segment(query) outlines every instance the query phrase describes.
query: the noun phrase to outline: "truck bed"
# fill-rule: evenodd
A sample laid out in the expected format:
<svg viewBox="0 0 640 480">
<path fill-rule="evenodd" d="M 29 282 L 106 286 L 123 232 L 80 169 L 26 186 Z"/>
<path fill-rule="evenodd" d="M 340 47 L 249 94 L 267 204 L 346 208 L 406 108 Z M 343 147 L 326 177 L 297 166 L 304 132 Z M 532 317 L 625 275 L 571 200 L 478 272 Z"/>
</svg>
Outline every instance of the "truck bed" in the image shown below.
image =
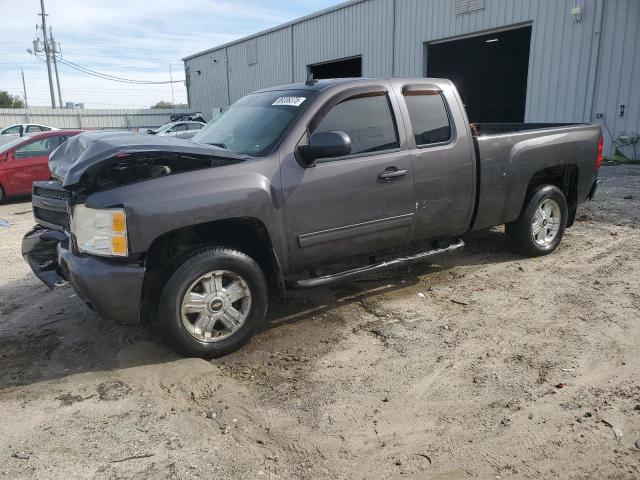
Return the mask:
<svg viewBox="0 0 640 480">
<path fill-rule="evenodd" d="M 566 165 L 567 174 L 575 176 L 576 199 L 578 203 L 585 201 L 593 184 L 600 131 L 598 126 L 587 124 L 535 123 L 505 124 L 472 124 L 477 166 L 479 177 L 475 215 L 472 230 L 479 229 L 510 222 L 516 220 L 522 207 L 529 183 L 538 174 L 557 165 Z M 564 175 L 563 171 L 556 169 L 560 175 Z"/>
<path fill-rule="evenodd" d="M 576 126 L 583 125 L 588 125 L 583 123 L 472 123 L 471 125 L 474 136 L 479 136 L 501 134 L 511 133 L 524 131 Z"/>
</svg>

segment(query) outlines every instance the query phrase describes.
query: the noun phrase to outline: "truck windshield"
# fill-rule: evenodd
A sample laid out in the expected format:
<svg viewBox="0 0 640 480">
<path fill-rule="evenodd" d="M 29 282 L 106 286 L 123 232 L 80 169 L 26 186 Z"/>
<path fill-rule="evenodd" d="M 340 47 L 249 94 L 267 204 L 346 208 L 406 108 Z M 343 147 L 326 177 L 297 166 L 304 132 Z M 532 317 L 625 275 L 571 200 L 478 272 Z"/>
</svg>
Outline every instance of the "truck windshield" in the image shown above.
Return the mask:
<svg viewBox="0 0 640 480">
<path fill-rule="evenodd" d="M 195 142 L 214 145 L 242 155 L 257 156 L 263 156 L 269 154 L 279 143 L 283 135 L 298 116 L 310 102 L 315 92 L 308 90 L 283 90 L 277 91 L 257 93 L 248 95 L 238 100 L 202 129 L 191 140 Z"/>
</svg>

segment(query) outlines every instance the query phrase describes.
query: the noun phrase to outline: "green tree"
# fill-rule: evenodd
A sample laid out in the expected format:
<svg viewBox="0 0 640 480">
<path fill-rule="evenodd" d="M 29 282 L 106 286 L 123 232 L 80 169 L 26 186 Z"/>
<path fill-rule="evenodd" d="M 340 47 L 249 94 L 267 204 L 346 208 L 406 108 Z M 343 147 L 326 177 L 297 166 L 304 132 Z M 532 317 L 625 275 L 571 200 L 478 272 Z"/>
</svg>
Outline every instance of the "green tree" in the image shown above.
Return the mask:
<svg viewBox="0 0 640 480">
<path fill-rule="evenodd" d="M 165 101 L 161 101 L 150 107 L 152 109 L 163 109 L 182 108 L 186 108 L 189 106 L 186 104 L 177 104 L 174 106 L 171 102 Z"/>
<path fill-rule="evenodd" d="M 5 91 L 0 90 L 0 108 L 24 108 L 24 103 L 19 96 L 14 96 Z"/>
</svg>

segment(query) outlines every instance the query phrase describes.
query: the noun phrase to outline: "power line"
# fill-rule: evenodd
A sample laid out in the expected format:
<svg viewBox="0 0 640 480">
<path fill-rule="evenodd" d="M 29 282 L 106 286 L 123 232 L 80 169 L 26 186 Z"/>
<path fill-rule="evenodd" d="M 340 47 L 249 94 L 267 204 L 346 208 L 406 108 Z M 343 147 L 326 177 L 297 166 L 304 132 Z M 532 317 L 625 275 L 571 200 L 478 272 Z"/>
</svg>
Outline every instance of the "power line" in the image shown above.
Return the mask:
<svg viewBox="0 0 640 480">
<path fill-rule="evenodd" d="M 101 78 L 118 82 L 134 84 L 149 85 L 157 84 L 156 85 L 164 84 L 181 83 L 183 80 L 155 81 L 149 81 L 145 80 L 131 79 L 103 73 L 87 68 L 65 59 L 59 58 L 60 62 L 70 67 L 87 74 Z"/>
<path fill-rule="evenodd" d="M 58 61 L 66 66 L 86 74 L 99 78 L 116 82 L 137 85 L 166 85 L 174 83 L 182 83 L 184 80 L 155 81 L 151 81 L 127 78 L 99 72 L 77 64 L 58 56 Z M 40 60 L 45 61 L 41 57 L 37 56 Z"/>
</svg>

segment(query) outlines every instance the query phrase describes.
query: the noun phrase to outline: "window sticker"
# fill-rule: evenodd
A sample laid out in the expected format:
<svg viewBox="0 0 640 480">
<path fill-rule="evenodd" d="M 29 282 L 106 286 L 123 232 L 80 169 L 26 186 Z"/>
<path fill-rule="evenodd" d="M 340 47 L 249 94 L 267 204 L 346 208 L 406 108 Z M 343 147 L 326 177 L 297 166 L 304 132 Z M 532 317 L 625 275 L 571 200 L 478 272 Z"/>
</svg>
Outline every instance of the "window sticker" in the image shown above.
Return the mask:
<svg viewBox="0 0 640 480">
<path fill-rule="evenodd" d="M 284 96 L 276 99 L 271 105 L 278 106 L 293 106 L 297 107 L 301 105 L 306 99 L 306 97 L 288 96 Z"/>
</svg>

